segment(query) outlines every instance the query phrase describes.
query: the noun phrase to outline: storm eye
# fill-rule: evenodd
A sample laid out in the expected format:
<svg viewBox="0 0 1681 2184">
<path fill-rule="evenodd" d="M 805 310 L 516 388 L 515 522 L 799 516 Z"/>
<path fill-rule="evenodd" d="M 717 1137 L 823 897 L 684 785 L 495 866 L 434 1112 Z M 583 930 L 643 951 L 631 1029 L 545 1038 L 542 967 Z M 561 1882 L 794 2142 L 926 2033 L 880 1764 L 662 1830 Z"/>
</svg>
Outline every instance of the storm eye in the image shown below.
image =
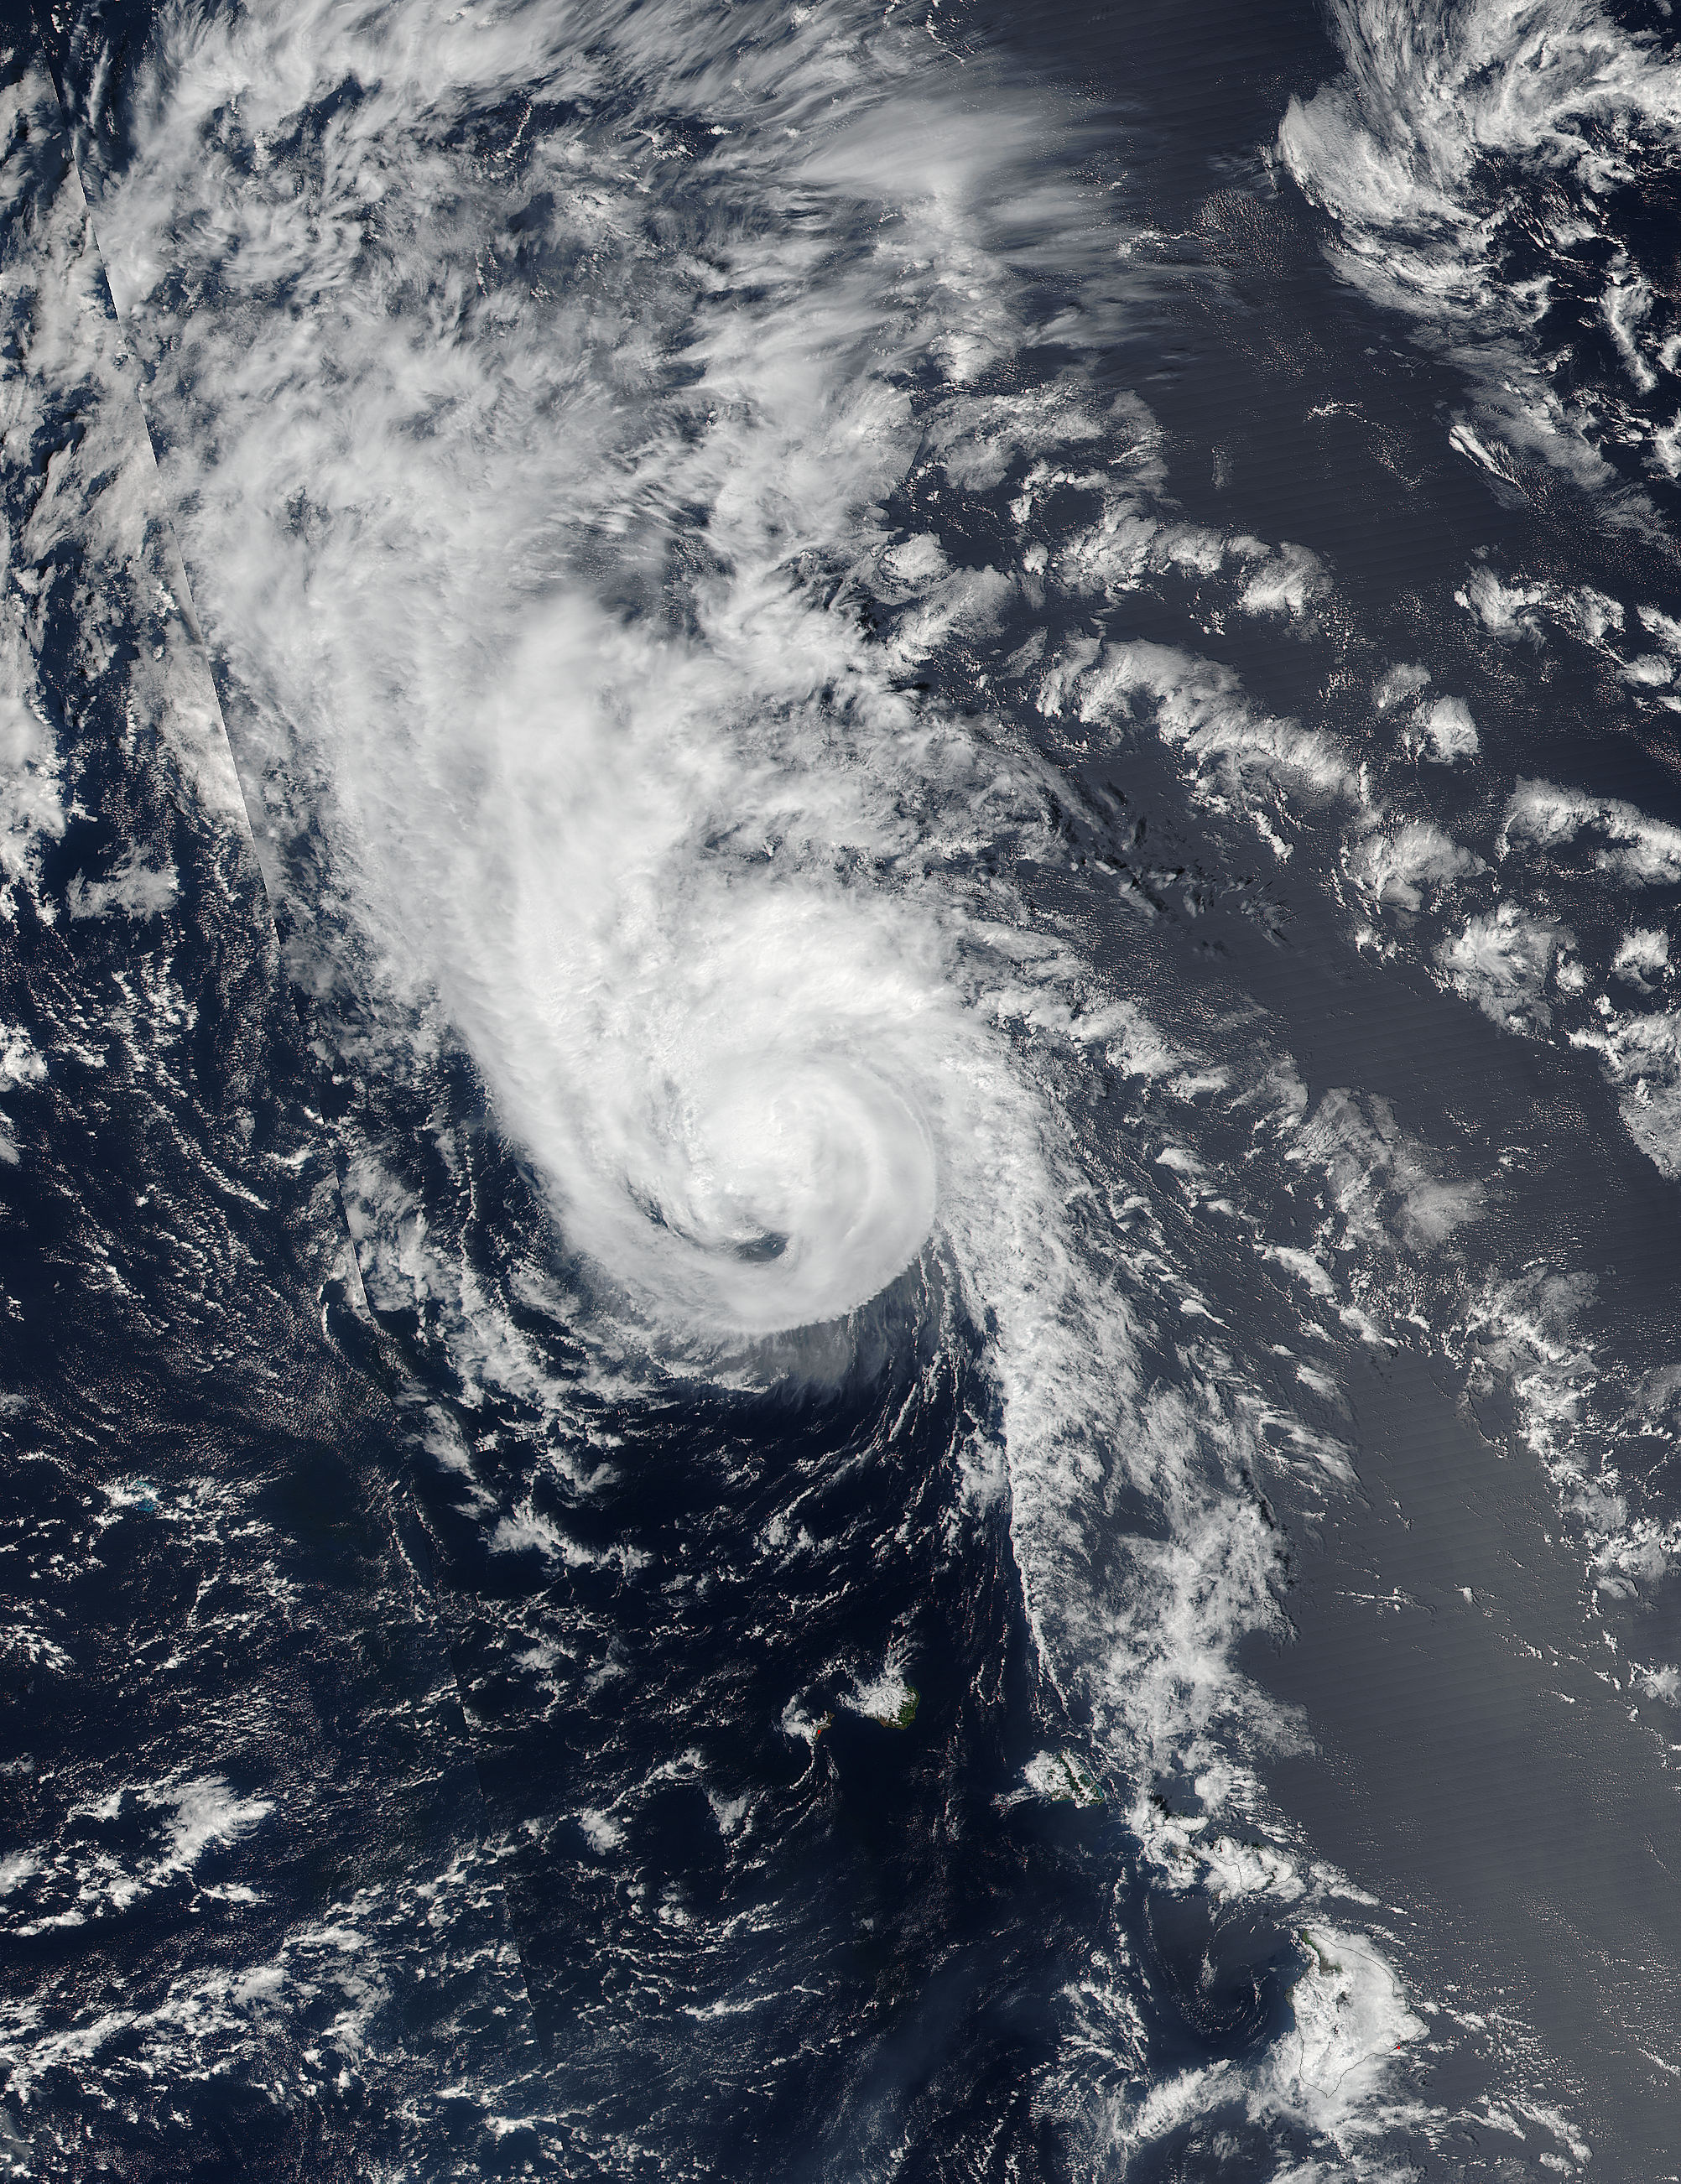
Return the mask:
<svg viewBox="0 0 1681 2184">
<path fill-rule="evenodd" d="M 785 1234 L 768 1231 L 754 1238 L 736 1242 L 730 1248 L 738 1260 L 750 1263 L 767 1262 L 781 1256 L 787 1248 L 789 1239 Z"/>
<path fill-rule="evenodd" d="M 634 1075 L 600 1081 L 628 1095 L 606 1106 L 620 1160 L 611 1197 L 574 1190 L 567 1212 L 572 1233 L 609 1272 L 628 1278 L 671 1316 L 752 1334 L 824 1323 L 857 1309 L 890 1285 L 919 1255 L 933 1228 L 938 1162 L 920 1098 L 930 1075 L 879 1034 L 868 1060 L 842 1049 L 826 1018 L 801 1039 L 797 997 L 811 985 L 813 966 L 796 954 L 802 973 L 777 988 L 775 1036 L 757 1036 L 738 1010 L 728 1046 L 703 1017 L 669 1045 L 684 1073 L 667 1072 L 639 1099 Z M 776 905 L 784 923 L 755 928 L 757 965 L 773 954 L 767 940 L 787 940 L 785 910 Z M 837 948 L 851 936 L 831 924 L 828 932 Z"/>
</svg>

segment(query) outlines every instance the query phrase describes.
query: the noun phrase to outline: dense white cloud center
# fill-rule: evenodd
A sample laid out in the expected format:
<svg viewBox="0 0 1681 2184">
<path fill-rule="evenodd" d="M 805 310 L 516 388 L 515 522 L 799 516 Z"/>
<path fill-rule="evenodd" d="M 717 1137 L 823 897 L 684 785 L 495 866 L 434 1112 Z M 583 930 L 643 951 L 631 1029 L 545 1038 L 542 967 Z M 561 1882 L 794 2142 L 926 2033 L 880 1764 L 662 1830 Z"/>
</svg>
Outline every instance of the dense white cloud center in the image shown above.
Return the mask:
<svg viewBox="0 0 1681 2184">
<path fill-rule="evenodd" d="M 916 453 L 911 376 L 961 371 L 1020 340 L 1008 262 L 981 240 L 1047 215 L 1019 180 L 1020 122 L 920 98 L 884 126 L 881 62 L 848 22 L 799 31 L 768 9 L 720 26 L 673 14 L 678 58 L 654 64 L 634 11 L 573 41 L 556 9 L 488 16 L 456 73 L 411 75 L 413 14 L 316 20 L 310 41 L 260 13 L 166 38 L 135 167 L 101 213 L 118 292 L 155 337 L 154 409 L 166 422 L 199 597 L 228 662 L 236 738 L 262 774 L 269 875 L 304 920 L 349 918 L 375 981 L 443 1014 L 466 1039 L 502 1118 L 552 1191 L 565 1240 L 658 1318 L 714 1333 L 763 1334 L 850 1312 L 902 1273 L 1005 1123 L 1019 1137 L 1023 1104 L 1008 1042 L 963 999 L 962 937 L 917 870 L 982 755 L 962 733 L 928 730 L 888 679 L 892 664 L 825 595 L 884 540 L 877 503 Z M 616 76 L 649 117 L 637 131 L 550 121 L 517 176 L 439 148 L 451 121 L 504 86 L 539 96 L 605 91 Z M 727 114 L 679 155 L 651 122 L 692 32 L 680 111 Z M 536 234 L 536 278 L 493 272 Z M 311 888 L 292 884 L 288 861 L 308 838 Z M 673 219 L 689 223 L 693 248 L 661 242 Z"/>
<path fill-rule="evenodd" d="M 994 700 L 1059 616 L 1047 584 L 1114 599 L 1145 567 L 1235 568 L 1236 611 L 1307 623 L 1331 580 L 1311 553 L 1157 521 L 1144 504 L 1164 475 L 1149 413 L 1081 361 L 1109 342 L 1120 254 L 1109 196 L 1075 181 L 1069 116 L 887 9 L 686 6 L 263 5 L 165 20 L 132 114 L 133 154 L 98 206 L 114 292 L 147 366 L 149 410 L 265 866 L 343 1058 L 394 1075 L 443 1028 L 467 1048 L 502 1134 L 541 1183 L 562 1256 L 596 1279 L 585 1299 L 523 1259 L 508 1290 L 599 1332 L 616 1385 L 677 1356 L 735 1371 L 738 1341 L 841 1320 L 935 1253 L 936 1334 L 979 1337 L 989 1386 L 952 1426 L 963 1498 L 1002 1499 L 1046 1687 L 1080 1696 L 1094 1752 L 1141 1780 L 1167 1766 L 1237 1784 L 1224 1752 L 1277 1724 L 1231 1663 L 1234 1635 L 1271 1623 L 1276 1537 L 1253 1485 L 1278 1413 L 1254 1395 L 1102 1108 L 1103 1072 L 1151 1081 L 1187 1119 L 1231 1079 L 1186 1064 L 1086 956 L 1077 919 L 1035 912 L 1012 875 L 1018 857 L 1069 873 L 1059 775 Z M 1231 671 L 1157 644 L 1078 638 L 1039 700 L 1090 739 L 1148 719 L 1207 804 L 1266 811 L 1363 806 L 1365 788 L 1338 745 L 1249 704 Z M 567 1401 L 490 1287 L 369 1143 L 350 1184 L 369 1290 L 455 1308 L 460 1377 L 554 1412 Z M 1415 832 L 1372 838 L 1367 892 L 1410 900 L 1454 866 L 1450 845 Z M 1026 532 L 1041 497 L 1103 496 L 1103 517 L 1056 557 Z M 749 1370 L 867 1353 L 856 1328 L 757 1353 Z M 1241 1135 L 1293 1126 L 1265 1079 Z M 965 519 L 1014 471 L 1014 499 Z"/>
<path fill-rule="evenodd" d="M 466 1032 L 508 1127 L 554 1183 L 571 1244 L 664 1314 L 706 1330 L 761 1334 L 835 1318 L 868 1301 L 917 1256 L 935 1222 L 945 1057 L 975 1039 L 945 979 L 940 934 L 888 894 L 848 889 L 796 854 L 709 852 L 709 801 L 694 772 L 716 764 L 692 717 L 694 663 L 679 648 L 647 647 L 639 691 L 590 689 L 621 645 L 569 610 L 502 679 L 469 739 L 480 802 L 439 883 L 450 914 L 435 932 L 429 961 L 451 1017 Z M 749 785 L 730 771 L 723 781 L 748 811 Z M 701 668 L 703 692 L 723 702 L 715 674 Z"/>
</svg>

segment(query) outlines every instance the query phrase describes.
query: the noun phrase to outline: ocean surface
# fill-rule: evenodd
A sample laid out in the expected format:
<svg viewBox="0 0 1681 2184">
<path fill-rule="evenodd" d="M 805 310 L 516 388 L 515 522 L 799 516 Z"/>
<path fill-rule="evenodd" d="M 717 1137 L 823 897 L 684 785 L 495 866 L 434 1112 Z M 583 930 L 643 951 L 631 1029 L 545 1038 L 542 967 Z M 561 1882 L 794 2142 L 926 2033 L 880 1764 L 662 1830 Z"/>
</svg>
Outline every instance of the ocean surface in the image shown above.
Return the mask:
<svg viewBox="0 0 1681 2184">
<path fill-rule="evenodd" d="M 1176 2184 L 1681 2176 L 1681 39 L 1667 8 L 1541 0 L 1008 6 L 990 0 L 251 0 L 244 6 L 16 1 L 0 10 L 0 2168 L 15 2178 L 784 2180 Z"/>
</svg>

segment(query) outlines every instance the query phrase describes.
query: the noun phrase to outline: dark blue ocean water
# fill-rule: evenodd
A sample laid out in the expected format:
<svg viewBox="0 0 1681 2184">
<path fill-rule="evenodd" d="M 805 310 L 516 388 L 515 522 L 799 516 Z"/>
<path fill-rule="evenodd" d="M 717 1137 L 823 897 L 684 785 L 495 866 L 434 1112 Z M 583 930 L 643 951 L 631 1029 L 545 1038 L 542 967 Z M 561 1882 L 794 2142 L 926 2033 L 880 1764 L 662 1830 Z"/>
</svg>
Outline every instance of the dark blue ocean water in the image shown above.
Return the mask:
<svg viewBox="0 0 1681 2184">
<path fill-rule="evenodd" d="M 1671 2174 L 1681 1959 L 1673 1863 L 1675 1251 L 1681 1041 L 1668 981 L 1681 861 L 1670 222 L 1681 111 L 1665 25 L 1583 8 L 935 9 L 400 6 L 14 14 L 6 22 L 3 982 L 7 1702 L 1 1758 L 6 2155 L 18 2176 L 1181 2178 Z"/>
</svg>

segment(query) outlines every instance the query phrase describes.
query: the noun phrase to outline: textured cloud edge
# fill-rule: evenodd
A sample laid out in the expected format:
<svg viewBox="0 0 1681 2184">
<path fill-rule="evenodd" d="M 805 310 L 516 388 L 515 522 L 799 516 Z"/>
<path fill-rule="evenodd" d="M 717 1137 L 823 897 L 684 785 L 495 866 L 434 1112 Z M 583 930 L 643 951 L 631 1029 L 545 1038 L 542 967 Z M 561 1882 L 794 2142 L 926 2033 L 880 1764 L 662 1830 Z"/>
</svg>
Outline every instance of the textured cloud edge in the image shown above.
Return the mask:
<svg viewBox="0 0 1681 2184">
<path fill-rule="evenodd" d="M 592 12 L 587 48 L 569 10 L 165 16 L 126 119 L 129 156 L 96 180 L 100 242 L 147 378 L 148 409 L 291 961 L 346 1067 L 399 1076 L 459 1040 L 547 1199 L 556 1242 L 520 1275 L 523 1295 L 584 1331 L 614 1384 L 655 1386 L 662 1376 L 817 1384 L 852 1370 L 896 1309 L 980 1336 L 1000 1413 L 963 1452 L 973 1503 L 1002 1494 L 1044 1674 L 1089 1719 L 1097 1761 L 1130 1775 L 1182 1768 L 1220 1810 L 1269 1823 L 1250 1763 L 1298 1731 L 1232 1669 L 1234 1639 L 1272 1624 L 1276 1547 L 1248 1483 L 1278 1442 L 1344 1486 L 1347 1456 L 1275 1394 L 1221 1319 L 1180 1206 L 1242 1212 L 1246 1156 L 1210 1153 L 1226 1124 L 1332 1184 L 1331 1215 L 1367 1256 L 1277 1243 L 1271 1208 L 1233 1232 L 1356 1344 L 1394 1341 L 1381 1271 L 1449 1245 L 1478 1200 L 1349 1095 L 1310 1105 L 1287 1057 L 1248 1051 L 1243 1078 L 1119 994 L 1011 869 L 1066 861 L 1050 771 L 1012 710 L 1027 705 L 1072 756 L 1153 738 L 1205 823 L 1285 864 L 1307 844 L 1356 945 L 1415 956 L 1505 1028 L 1539 1034 L 1567 1007 L 1575 932 L 1497 895 L 1536 806 L 1516 802 L 1498 843 L 1440 823 L 1417 780 L 1470 769 L 1483 748 L 1471 705 L 1404 665 L 1373 682 L 1383 764 L 1321 725 L 1276 716 L 1215 660 L 1148 641 L 1046 640 L 1045 599 L 1108 604 L 1192 576 L 1258 627 L 1308 633 L 1336 607 L 1334 574 L 1304 546 L 1209 532 L 1174 510 L 1154 421 L 1136 398 L 1099 396 L 1092 355 L 1149 315 L 1111 204 L 1067 181 L 1081 117 L 946 63 L 915 34 L 842 11 L 734 10 L 726 45 L 707 12 Z M 1154 2120 L 1237 2098 L 1349 2146 L 1397 2121 L 1385 2075 L 1416 2020 L 1373 1947 L 1351 1936 L 1306 1974 L 1296 2051 L 1244 2083 L 1188 2080 Z M 377 1302 L 422 1296 L 447 1324 L 461 1375 L 566 1418 L 571 1401 L 371 1145 L 349 1178 L 365 1273 Z M 1294 1903 L 1302 1847 L 1250 1866 L 1205 1830 L 1163 1851 L 1161 1866 Z M 1099 1077 L 1149 1102 L 1148 1169 L 1097 1113 Z M 1160 1535 L 1114 1549 L 1106 1512 L 1122 1486 L 1159 1515 Z M 1338 1398 L 1293 1301 L 1294 1385 Z M 1282 142 L 1307 186 L 1329 189 L 1297 114 Z M 1616 961 L 1661 978 L 1656 944 L 1619 936 Z M 1620 855 L 1648 838 L 1585 813 Z M 1087 524 L 1046 512 L 1064 493 L 1084 495 Z M 1008 527 L 963 520 L 1006 495 Z"/>
</svg>

